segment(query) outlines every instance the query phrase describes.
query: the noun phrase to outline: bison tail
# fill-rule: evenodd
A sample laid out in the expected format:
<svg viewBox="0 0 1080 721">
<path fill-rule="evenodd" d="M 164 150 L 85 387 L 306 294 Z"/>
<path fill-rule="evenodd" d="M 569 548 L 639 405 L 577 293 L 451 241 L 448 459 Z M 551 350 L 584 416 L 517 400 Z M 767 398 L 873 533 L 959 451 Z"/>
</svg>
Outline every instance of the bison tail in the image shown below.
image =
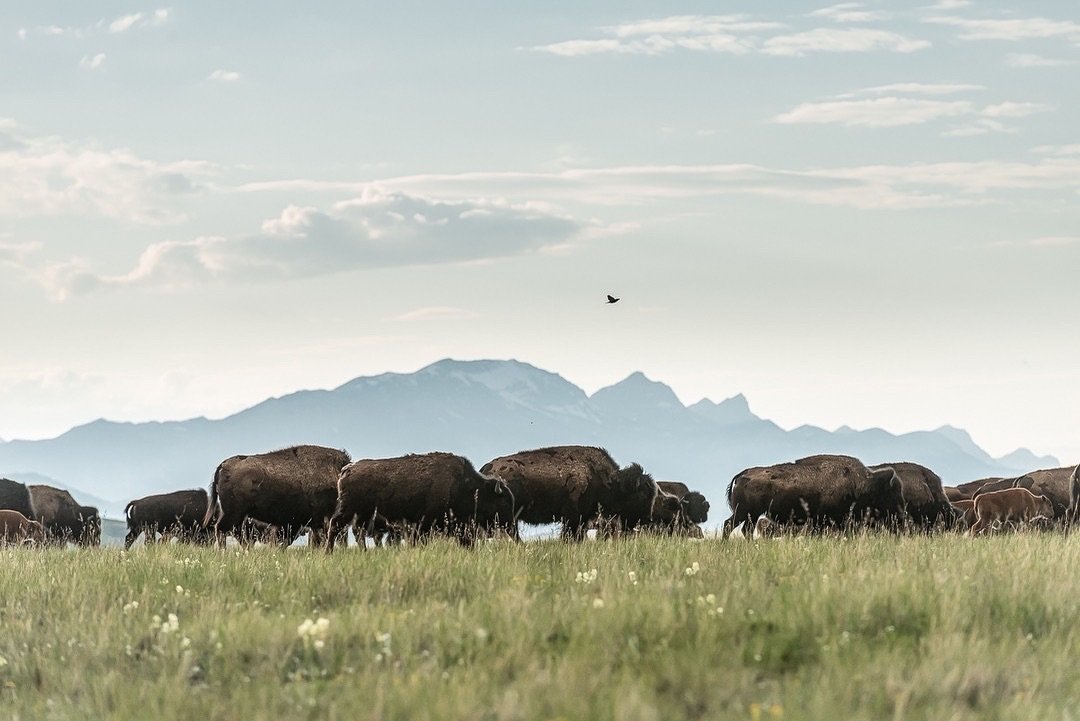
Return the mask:
<svg viewBox="0 0 1080 721">
<path fill-rule="evenodd" d="M 733 491 L 737 481 L 738 481 L 742 474 L 742 472 L 733 477 L 727 487 L 726 492 L 726 498 L 730 507 L 731 504 Z"/>
<path fill-rule="evenodd" d="M 218 484 L 222 469 L 222 464 L 216 468 L 211 485 L 206 514 L 202 522 L 202 527 L 207 528 L 213 519 L 215 523 L 220 520 L 221 514 L 218 492 Z"/>
<path fill-rule="evenodd" d="M 130 522 L 131 516 L 131 511 L 135 505 L 135 501 L 133 500 L 126 505 L 124 509 L 125 518 Z"/>
</svg>

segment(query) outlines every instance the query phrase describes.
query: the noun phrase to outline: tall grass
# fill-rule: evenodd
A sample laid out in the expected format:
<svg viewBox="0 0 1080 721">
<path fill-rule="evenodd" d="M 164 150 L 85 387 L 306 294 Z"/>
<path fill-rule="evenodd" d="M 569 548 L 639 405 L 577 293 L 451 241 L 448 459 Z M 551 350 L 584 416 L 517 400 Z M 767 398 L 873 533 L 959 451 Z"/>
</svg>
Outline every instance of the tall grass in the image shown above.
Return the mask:
<svg viewBox="0 0 1080 721">
<path fill-rule="evenodd" d="M 326 554 L 308 549 L 211 549 L 174 546 L 112 550 L 0 550 L 0 718 L 36 719 L 586 719 L 775 718 L 800 719 L 1074 719 L 1080 716 L 1080 538 L 1035 534 L 986 538 L 870 536 L 719 541 L 651 538 L 568 544 L 552 540 L 516 546 L 502 542 L 465 550 L 452 543 Z"/>
</svg>

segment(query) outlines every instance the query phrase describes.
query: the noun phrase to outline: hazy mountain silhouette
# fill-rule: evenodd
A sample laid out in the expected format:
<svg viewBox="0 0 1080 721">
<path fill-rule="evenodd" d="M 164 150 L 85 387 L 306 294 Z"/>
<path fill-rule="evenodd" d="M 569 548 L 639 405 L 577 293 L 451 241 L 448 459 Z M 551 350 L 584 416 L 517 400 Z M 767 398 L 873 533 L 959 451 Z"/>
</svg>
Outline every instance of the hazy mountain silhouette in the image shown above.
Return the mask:
<svg viewBox="0 0 1080 721">
<path fill-rule="evenodd" d="M 208 485 L 217 463 L 234 454 L 260 452 L 299 443 L 314 443 L 347 449 L 356 459 L 446 449 L 471 457 L 477 468 L 492 457 L 517 450 L 566 443 L 604 445 L 620 463 L 640 462 L 658 479 L 681 479 L 713 499 L 716 517 L 723 513 L 725 484 L 741 469 L 824 452 L 852 454 L 869 463 L 909 460 L 931 466 L 950 484 L 991 475 L 1013 475 L 1036 468 L 1061 465 L 1053 457 L 1039 457 L 1022 449 L 996 460 L 978 447 L 964 431 L 946 426 L 937 430 L 894 435 L 880 429 L 830 431 L 809 425 L 787 430 L 754 415 L 742 394 L 717 403 L 706 400 L 685 407 L 669 387 L 637 373 L 590 396 L 560 376 L 517 361 L 466 361 L 442 360 L 414 373 L 360 377 L 332 390 L 302 391 L 264 402 L 221 420 L 199 418 L 174 422 L 122 423 L 100 420 L 74 428 L 53 440 L 0 442 L 0 475 L 22 477 L 31 472 L 54 478 L 78 495 L 110 499 L 109 508 L 122 507 L 127 500 L 149 493 Z"/>
</svg>

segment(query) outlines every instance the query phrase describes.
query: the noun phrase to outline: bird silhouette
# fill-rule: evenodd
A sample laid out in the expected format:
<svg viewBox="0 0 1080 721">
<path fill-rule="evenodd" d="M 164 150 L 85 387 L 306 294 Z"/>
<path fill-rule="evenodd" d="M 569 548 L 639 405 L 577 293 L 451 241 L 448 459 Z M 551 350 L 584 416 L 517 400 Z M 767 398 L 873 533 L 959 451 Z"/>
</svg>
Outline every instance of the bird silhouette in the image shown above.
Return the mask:
<svg viewBox="0 0 1080 721">
<path fill-rule="evenodd" d="M 608 294 L 607 297 L 607 302 L 608 304 L 612 304 L 616 303 L 621 299 Z"/>
</svg>

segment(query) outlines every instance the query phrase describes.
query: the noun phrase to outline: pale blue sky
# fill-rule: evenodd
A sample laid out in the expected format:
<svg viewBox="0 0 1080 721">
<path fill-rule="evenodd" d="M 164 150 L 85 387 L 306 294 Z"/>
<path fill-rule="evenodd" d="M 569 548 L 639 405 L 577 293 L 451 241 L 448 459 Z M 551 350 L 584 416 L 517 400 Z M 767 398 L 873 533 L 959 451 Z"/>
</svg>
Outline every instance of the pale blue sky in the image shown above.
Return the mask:
<svg viewBox="0 0 1080 721">
<path fill-rule="evenodd" d="M 1070 459 L 1080 456 L 1080 339 L 1075 331 L 1080 240 L 1080 12 L 1074 2 L 807 2 L 310 3 L 196 2 L 173 5 L 83 1 L 3 3 L 0 12 L 0 307 L 5 308 L 0 360 L 0 437 L 44 437 L 99 416 L 135 420 L 224 415 L 276 393 L 337 384 L 357 375 L 415 369 L 444 356 L 515 358 L 555 371 L 591 391 L 638 369 L 669 384 L 688 402 L 746 392 L 755 411 L 784 425 L 875 426 L 902 431 L 953 423 L 996 453 L 1022 445 Z M 607 291 L 624 297 L 616 308 L 601 305 Z"/>
</svg>

